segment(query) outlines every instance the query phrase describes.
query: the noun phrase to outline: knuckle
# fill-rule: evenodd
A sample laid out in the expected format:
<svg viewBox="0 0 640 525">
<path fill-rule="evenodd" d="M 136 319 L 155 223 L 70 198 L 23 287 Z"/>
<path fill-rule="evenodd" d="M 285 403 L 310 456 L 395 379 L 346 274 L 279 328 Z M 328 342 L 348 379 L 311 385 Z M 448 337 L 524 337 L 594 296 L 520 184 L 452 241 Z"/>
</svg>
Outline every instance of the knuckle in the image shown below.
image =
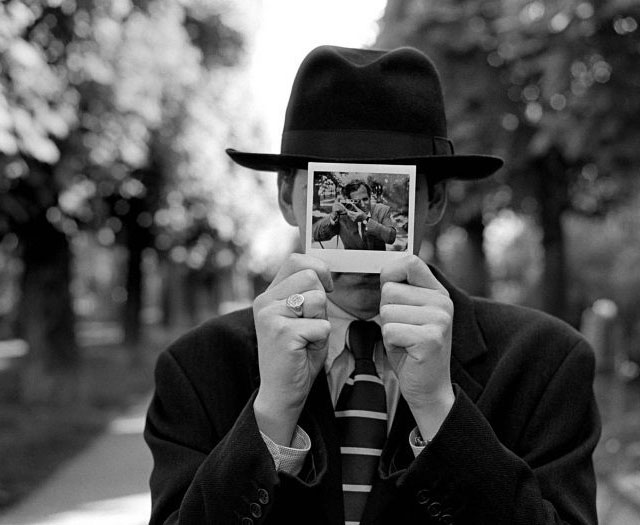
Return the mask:
<svg viewBox="0 0 640 525">
<path fill-rule="evenodd" d="M 384 304 L 380 306 L 379 312 L 381 319 L 383 322 L 387 322 L 391 314 L 392 306 L 389 304 Z"/>
<path fill-rule="evenodd" d="M 438 326 L 445 327 L 449 325 L 452 321 L 452 318 L 449 312 L 443 310 L 439 310 L 433 314 L 433 318 L 434 324 L 437 324 Z"/>
<path fill-rule="evenodd" d="M 444 302 L 444 307 L 450 317 L 453 317 L 454 311 L 454 305 L 447 292 L 446 300 Z"/>
<path fill-rule="evenodd" d="M 317 283 L 318 279 L 317 273 L 313 270 L 308 268 L 301 271 L 301 275 L 305 283 L 313 284 Z"/>
<path fill-rule="evenodd" d="M 305 312 L 314 312 L 319 310 L 323 310 L 326 306 L 327 300 L 326 294 L 322 291 L 318 290 L 313 290 L 305 293 L 305 305 L 304 303 Z"/>
<path fill-rule="evenodd" d="M 315 289 L 311 290 L 305 294 L 309 302 L 318 303 L 325 303 L 327 299 L 326 293 L 325 293 L 324 289 Z"/>
<path fill-rule="evenodd" d="M 391 300 L 394 294 L 395 286 L 397 284 L 391 281 L 388 281 L 381 285 L 381 296 L 382 298 L 387 300 Z"/>
<path fill-rule="evenodd" d="M 422 268 L 425 264 L 419 257 L 414 254 L 411 254 L 407 256 L 406 264 L 409 269 L 417 269 Z"/>
<path fill-rule="evenodd" d="M 299 253 L 291 253 L 289 256 L 289 261 L 295 265 L 297 263 L 301 263 L 304 259 L 303 260 L 303 255 Z"/>
<path fill-rule="evenodd" d="M 269 315 L 268 310 L 263 307 L 258 307 L 256 306 L 256 302 L 254 300 L 254 305 L 253 309 L 255 321 L 257 324 L 261 324 L 265 323 L 270 316 Z"/>
<path fill-rule="evenodd" d="M 421 351 L 414 354 L 414 360 L 415 360 L 417 364 L 423 364 L 428 362 L 429 360 L 429 355 L 427 351 Z"/>
<path fill-rule="evenodd" d="M 441 326 L 432 325 L 427 328 L 427 340 L 431 343 L 440 346 L 444 343 L 444 331 Z"/>
<path fill-rule="evenodd" d="M 263 308 L 266 302 L 266 292 L 263 292 L 263 293 L 257 296 L 256 297 L 253 302 L 253 308 L 254 312 L 255 312 Z"/>
<path fill-rule="evenodd" d="M 321 319 L 323 320 L 319 320 L 319 324 L 320 330 L 324 337 L 328 337 L 330 333 L 331 329 L 331 325 L 329 321 L 325 320 Z"/>
<path fill-rule="evenodd" d="M 270 325 L 274 331 L 277 335 L 283 335 L 287 332 L 288 328 L 287 323 L 284 322 L 284 319 L 280 318 L 276 318 L 274 319 L 270 319 Z"/>
</svg>

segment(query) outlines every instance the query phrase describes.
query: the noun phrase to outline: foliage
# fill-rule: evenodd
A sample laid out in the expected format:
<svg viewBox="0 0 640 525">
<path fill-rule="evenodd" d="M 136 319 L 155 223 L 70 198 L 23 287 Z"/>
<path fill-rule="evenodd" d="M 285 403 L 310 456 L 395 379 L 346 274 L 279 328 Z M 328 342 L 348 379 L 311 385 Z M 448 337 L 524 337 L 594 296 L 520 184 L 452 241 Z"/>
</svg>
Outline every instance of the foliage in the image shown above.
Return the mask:
<svg viewBox="0 0 640 525">
<path fill-rule="evenodd" d="M 119 239 L 129 220 L 152 232 L 157 249 L 172 252 L 175 258 L 198 268 L 202 265 L 201 253 L 211 254 L 212 240 L 244 246 L 251 240 L 251 229 L 266 206 L 259 178 L 238 177 L 222 150 L 232 139 L 256 140 L 255 123 L 237 118 L 248 95 L 237 66 L 252 19 L 248 14 L 249 5 L 219 0 L 215 2 L 159 0 L 135 4 L 128 2 L 33 1 L 3 3 L 0 19 L 2 82 L 0 97 L 0 181 L 0 232 L 16 231 L 16 226 L 44 209 L 48 220 L 70 237 L 80 228 L 97 228 L 99 240 L 106 246 Z M 53 167 L 53 177 L 37 176 L 30 167 L 34 160 Z M 32 196 L 46 195 L 36 205 Z M 36 188 L 26 196 L 25 186 Z M 247 207 L 247 195 L 256 196 Z M 191 253 L 182 258 L 186 244 Z"/>
<path fill-rule="evenodd" d="M 44 388 L 33 396 L 47 398 L 55 384 L 36 378 L 51 371 L 78 368 L 79 358 L 74 332 L 75 323 L 70 284 L 73 263 L 70 242 L 84 229 L 95 232 L 97 240 L 106 248 L 120 242 L 127 250 L 125 332 L 134 347 L 137 341 L 142 293 L 142 251 L 148 246 L 190 271 L 210 271 L 231 265 L 253 240 L 252 229 L 268 206 L 258 177 L 239 177 L 223 149 L 236 139 L 248 145 L 259 136 L 254 122 L 238 117 L 248 99 L 247 82 L 243 82 L 246 39 L 254 22 L 250 2 L 186 0 L 149 0 L 106 2 L 102 0 L 12 0 L 0 6 L 0 236 L 10 239 L 2 244 L 22 259 L 21 302 L 15 334 L 25 338 L 30 348 L 25 383 Z M 57 379 L 62 384 L 76 384 L 74 378 Z"/>
<path fill-rule="evenodd" d="M 535 207 L 530 190 L 522 191 L 531 181 L 530 159 L 546 155 L 555 148 L 567 162 L 572 180 L 569 204 L 578 211 L 590 214 L 606 211 L 613 200 L 624 195 L 624 181 L 637 173 L 640 151 L 636 146 L 640 124 L 635 116 L 640 112 L 640 74 L 635 66 L 640 52 L 640 31 L 637 31 L 640 7 L 637 3 L 618 1 L 592 3 L 588 1 L 482 0 L 423 2 L 407 0 L 390 1 L 378 44 L 387 46 L 409 44 L 422 48 L 433 57 L 443 76 L 451 135 L 460 151 L 493 152 L 507 157 L 507 166 L 498 182 L 517 175 L 519 183 L 507 200 L 499 205 L 518 204 L 528 213 Z"/>
<path fill-rule="evenodd" d="M 145 197 L 150 190 L 160 214 L 137 217 L 144 225 L 154 225 L 163 236 L 158 247 L 183 244 L 189 227 L 205 218 L 209 229 L 219 230 L 225 240 L 238 237 L 239 244 L 246 241 L 247 209 L 237 197 L 257 188 L 252 180 L 233 183 L 233 166 L 224 158 L 223 149 L 232 135 L 231 124 L 237 128 L 233 136 L 242 135 L 242 124 L 235 116 L 247 92 L 237 88 L 238 73 L 231 67 L 241 59 L 242 33 L 228 22 L 245 8 L 226 2 L 178 2 L 158 0 L 141 9 L 129 2 L 84 2 L 81 7 L 74 2 L 9 2 L 1 7 L 3 91 L 0 97 L 0 150 L 3 154 L 0 184 L 2 190 L 4 231 L 10 230 L 26 211 L 23 202 L 14 195 L 20 179 L 30 178 L 29 159 L 56 166 L 54 181 L 33 181 L 37 187 L 53 182 L 60 195 L 57 203 L 48 201 L 48 218 L 68 235 L 87 224 L 103 228 L 101 239 L 109 243 L 122 226 L 117 217 L 127 214 L 130 199 Z M 155 172 L 143 182 L 141 169 L 151 169 Z M 247 122 L 244 134 L 254 135 L 252 122 Z M 111 215 L 117 220 L 105 221 Z"/>
<path fill-rule="evenodd" d="M 505 157 L 506 167 L 490 180 L 481 184 L 465 185 L 454 183 L 450 188 L 453 222 L 465 226 L 474 216 L 483 215 L 486 225 L 506 207 L 534 216 L 541 229 L 545 258 L 542 296 L 546 308 L 560 315 L 566 314 L 564 273 L 566 264 L 562 215 L 569 211 L 587 216 L 604 216 L 637 193 L 640 125 L 636 116 L 640 111 L 638 60 L 640 52 L 640 3 L 624 1 L 592 2 L 585 0 L 442 0 L 427 3 L 414 0 L 392 0 L 388 2 L 378 46 L 414 45 L 432 56 L 442 75 L 451 136 L 458 152 L 491 152 Z"/>
</svg>

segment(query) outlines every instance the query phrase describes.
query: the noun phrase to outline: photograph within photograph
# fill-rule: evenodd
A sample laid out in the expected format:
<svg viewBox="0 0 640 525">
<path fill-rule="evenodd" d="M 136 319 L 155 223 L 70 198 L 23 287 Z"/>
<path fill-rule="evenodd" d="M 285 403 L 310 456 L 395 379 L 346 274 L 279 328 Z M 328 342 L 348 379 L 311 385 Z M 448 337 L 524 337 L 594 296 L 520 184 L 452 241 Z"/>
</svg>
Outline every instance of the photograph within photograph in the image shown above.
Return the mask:
<svg viewBox="0 0 640 525">
<path fill-rule="evenodd" d="M 332 270 L 376 273 L 384 262 L 410 252 L 413 241 L 413 209 L 415 178 L 415 166 L 321 163 L 309 163 L 306 245 L 307 252 L 328 262 Z"/>
</svg>

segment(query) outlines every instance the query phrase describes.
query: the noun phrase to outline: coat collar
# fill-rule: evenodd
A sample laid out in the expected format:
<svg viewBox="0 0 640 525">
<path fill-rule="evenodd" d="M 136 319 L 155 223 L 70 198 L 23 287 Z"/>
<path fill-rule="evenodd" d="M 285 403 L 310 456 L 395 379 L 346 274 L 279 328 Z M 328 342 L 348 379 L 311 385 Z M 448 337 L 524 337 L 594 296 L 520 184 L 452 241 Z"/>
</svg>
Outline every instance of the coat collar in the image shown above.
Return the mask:
<svg viewBox="0 0 640 525">
<path fill-rule="evenodd" d="M 430 265 L 430 269 L 441 284 L 447 289 L 454 304 L 453 334 L 452 347 L 452 356 L 462 364 L 465 364 L 482 355 L 487 352 L 487 348 L 484 339 L 477 322 L 474 303 L 470 296 L 447 280 L 443 273 L 437 268 Z"/>
</svg>

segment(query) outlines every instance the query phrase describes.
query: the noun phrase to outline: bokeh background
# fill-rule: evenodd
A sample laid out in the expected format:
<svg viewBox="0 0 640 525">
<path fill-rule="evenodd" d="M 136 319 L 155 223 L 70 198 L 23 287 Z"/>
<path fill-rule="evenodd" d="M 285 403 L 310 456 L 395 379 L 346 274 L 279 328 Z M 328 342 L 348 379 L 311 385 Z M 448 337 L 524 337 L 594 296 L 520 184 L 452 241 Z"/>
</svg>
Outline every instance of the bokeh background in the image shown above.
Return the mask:
<svg viewBox="0 0 640 525">
<path fill-rule="evenodd" d="M 296 249 L 296 232 L 278 215 L 274 174 L 254 173 L 232 165 L 223 148 L 276 152 L 292 78 L 303 56 L 317 44 L 388 47 L 411 45 L 428 52 L 441 72 L 451 139 L 460 153 L 492 153 L 505 157 L 506 167 L 486 182 L 451 184 L 447 216 L 424 240 L 420 256 L 438 266 L 470 293 L 543 309 L 579 328 L 595 347 L 598 369 L 595 387 L 604 420 L 603 437 L 596 453 L 601 524 L 614 525 L 640 524 L 640 2 L 636 0 L 322 0 L 4 0 L 0 6 L 0 459 L 0 523 L 145 523 L 150 508 L 146 484 L 151 462 L 140 436 L 157 354 L 173 337 L 208 318 L 248 304 L 263 290 L 288 252 Z"/>
</svg>

